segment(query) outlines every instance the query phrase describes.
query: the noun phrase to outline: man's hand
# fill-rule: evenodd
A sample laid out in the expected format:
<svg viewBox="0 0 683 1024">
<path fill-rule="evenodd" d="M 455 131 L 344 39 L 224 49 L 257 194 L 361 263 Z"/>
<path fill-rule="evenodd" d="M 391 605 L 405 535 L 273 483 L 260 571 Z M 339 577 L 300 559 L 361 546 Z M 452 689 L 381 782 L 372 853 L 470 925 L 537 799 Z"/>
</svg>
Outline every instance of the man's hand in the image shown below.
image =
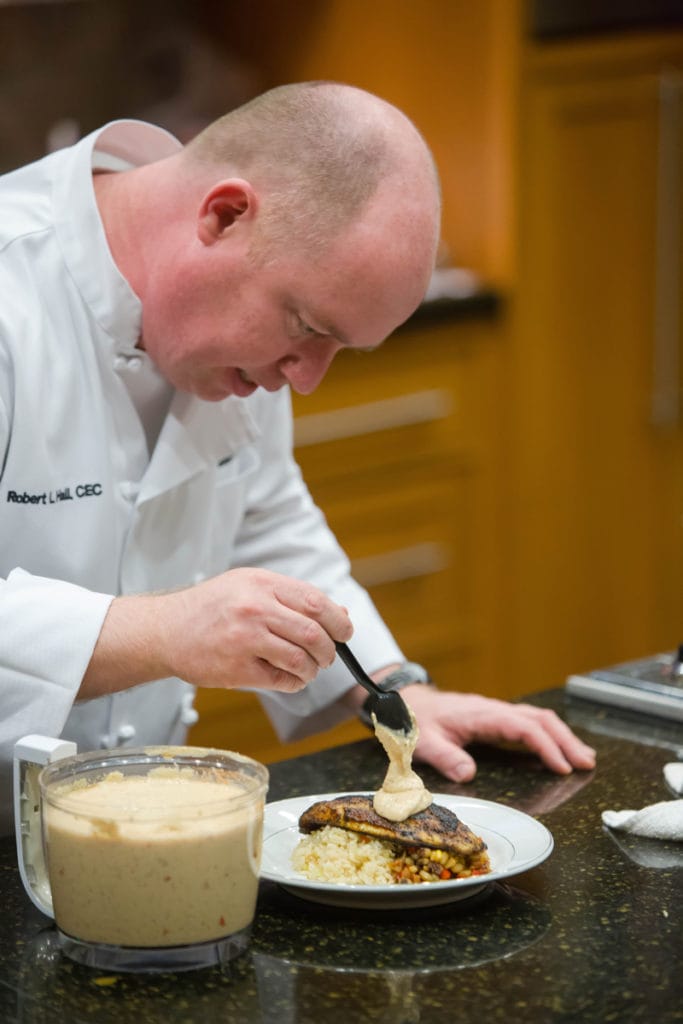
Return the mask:
<svg viewBox="0 0 683 1024">
<path fill-rule="evenodd" d="M 464 747 L 476 741 L 498 745 L 520 745 L 537 754 L 548 768 L 560 774 L 568 774 L 574 769 L 591 770 L 595 765 L 595 752 L 580 740 L 553 711 L 521 703 L 512 703 L 476 695 L 442 691 L 419 685 L 403 687 L 401 695 L 414 712 L 419 728 L 419 737 L 414 757 L 433 766 L 449 779 L 460 782 L 472 780 L 476 772 L 476 764 Z"/>
<path fill-rule="evenodd" d="M 83 699 L 172 675 L 199 686 L 218 687 L 253 687 L 291 692 L 301 689 L 336 658 L 335 641 L 348 641 L 353 631 L 347 611 L 308 583 L 264 570 L 243 568 L 233 570 L 189 588 L 164 594 L 117 598 L 112 602 L 78 696 Z"/>
</svg>

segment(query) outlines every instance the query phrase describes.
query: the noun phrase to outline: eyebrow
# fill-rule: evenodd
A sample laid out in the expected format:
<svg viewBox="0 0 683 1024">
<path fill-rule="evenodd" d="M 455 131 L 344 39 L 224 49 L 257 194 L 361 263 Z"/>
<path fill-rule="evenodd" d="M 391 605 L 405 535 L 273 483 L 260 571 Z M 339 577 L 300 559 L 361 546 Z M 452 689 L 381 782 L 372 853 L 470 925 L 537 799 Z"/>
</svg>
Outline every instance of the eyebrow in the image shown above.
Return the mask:
<svg viewBox="0 0 683 1024">
<path fill-rule="evenodd" d="M 381 345 L 384 339 L 376 345 L 368 346 L 354 346 L 343 332 L 334 324 L 325 318 L 317 316 L 314 310 L 302 310 L 297 307 L 298 303 L 292 302 L 292 308 L 296 311 L 298 315 L 313 321 L 311 325 L 316 330 L 320 329 L 321 333 L 328 335 L 340 343 L 343 347 L 355 352 L 364 353 L 370 353 L 376 351 Z"/>
<path fill-rule="evenodd" d="M 344 334 L 337 326 L 323 319 L 319 319 L 314 316 L 313 318 L 320 326 L 322 332 L 332 337 L 345 347 L 352 348 L 348 338 Z"/>
<path fill-rule="evenodd" d="M 383 342 L 370 346 L 355 346 L 349 340 L 334 324 L 321 320 L 320 319 L 319 323 L 324 332 L 334 338 L 346 348 L 359 353 L 368 353 L 376 351 Z"/>
</svg>

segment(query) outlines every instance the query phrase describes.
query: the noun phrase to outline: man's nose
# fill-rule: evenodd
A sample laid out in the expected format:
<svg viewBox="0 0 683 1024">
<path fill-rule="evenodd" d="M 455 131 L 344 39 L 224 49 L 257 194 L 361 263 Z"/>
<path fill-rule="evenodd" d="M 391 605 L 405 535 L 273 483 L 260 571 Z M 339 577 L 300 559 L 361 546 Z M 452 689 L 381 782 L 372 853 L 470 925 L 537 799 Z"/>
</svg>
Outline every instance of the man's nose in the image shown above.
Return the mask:
<svg viewBox="0 0 683 1024">
<path fill-rule="evenodd" d="M 280 364 L 280 370 L 293 390 L 299 394 L 306 395 L 312 393 L 322 380 L 341 345 L 335 341 L 316 338 L 306 342 L 305 346 L 300 347 L 295 354 L 285 357 Z"/>
</svg>

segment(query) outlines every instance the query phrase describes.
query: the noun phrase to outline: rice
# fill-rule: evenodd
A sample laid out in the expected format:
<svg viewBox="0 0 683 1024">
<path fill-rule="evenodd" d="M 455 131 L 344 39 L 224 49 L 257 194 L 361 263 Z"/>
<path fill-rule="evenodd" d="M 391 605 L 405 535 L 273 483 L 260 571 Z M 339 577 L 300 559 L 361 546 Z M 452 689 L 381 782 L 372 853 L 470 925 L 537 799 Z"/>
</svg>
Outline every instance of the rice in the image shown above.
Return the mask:
<svg viewBox="0 0 683 1024">
<path fill-rule="evenodd" d="M 326 826 L 303 837 L 293 851 L 292 858 L 293 867 L 311 880 L 347 884 L 382 885 L 394 882 L 390 867 L 394 854 L 391 844 L 333 826 Z"/>
<path fill-rule="evenodd" d="M 388 840 L 377 839 L 334 826 L 325 826 L 304 836 L 292 852 L 292 866 L 310 880 L 356 885 L 417 884 L 456 879 L 485 874 L 491 871 L 490 861 L 485 849 L 468 856 L 461 856 L 423 847 L 406 847 Z"/>
</svg>

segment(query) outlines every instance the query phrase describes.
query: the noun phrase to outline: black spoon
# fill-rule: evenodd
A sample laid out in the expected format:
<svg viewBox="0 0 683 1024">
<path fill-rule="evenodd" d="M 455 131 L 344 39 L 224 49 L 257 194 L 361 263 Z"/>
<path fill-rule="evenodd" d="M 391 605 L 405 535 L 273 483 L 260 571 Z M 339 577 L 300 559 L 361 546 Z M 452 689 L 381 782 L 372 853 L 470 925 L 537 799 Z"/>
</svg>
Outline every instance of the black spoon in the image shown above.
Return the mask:
<svg viewBox="0 0 683 1024">
<path fill-rule="evenodd" d="M 370 693 L 371 697 L 367 703 L 367 709 L 369 713 L 375 713 L 378 723 L 394 731 L 401 731 L 407 734 L 412 731 L 413 725 L 409 710 L 399 693 L 394 691 L 383 691 L 367 674 L 345 643 L 337 642 L 336 648 L 339 655 L 358 683 Z"/>
</svg>

